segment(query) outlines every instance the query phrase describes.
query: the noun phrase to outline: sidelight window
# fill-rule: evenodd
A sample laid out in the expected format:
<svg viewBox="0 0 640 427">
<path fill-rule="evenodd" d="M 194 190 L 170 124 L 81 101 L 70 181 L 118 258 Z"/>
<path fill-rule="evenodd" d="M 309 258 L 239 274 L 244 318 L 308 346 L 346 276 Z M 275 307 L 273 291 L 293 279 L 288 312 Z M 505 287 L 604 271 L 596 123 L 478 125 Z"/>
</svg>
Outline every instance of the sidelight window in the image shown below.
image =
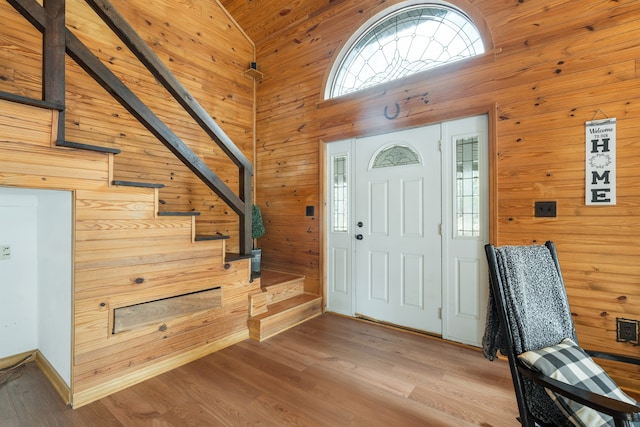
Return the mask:
<svg viewBox="0 0 640 427">
<path fill-rule="evenodd" d="M 332 228 L 333 232 L 348 232 L 348 164 L 346 155 L 334 156 L 332 161 L 333 177 L 333 186 L 332 190 L 333 194 L 333 221 Z"/>
<path fill-rule="evenodd" d="M 469 138 L 464 138 L 456 140 L 456 203 L 457 237 L 476 237 L 480 235 L 480 177 L 479 173 L 478 140 L 477 136 Z"/>
</svg>

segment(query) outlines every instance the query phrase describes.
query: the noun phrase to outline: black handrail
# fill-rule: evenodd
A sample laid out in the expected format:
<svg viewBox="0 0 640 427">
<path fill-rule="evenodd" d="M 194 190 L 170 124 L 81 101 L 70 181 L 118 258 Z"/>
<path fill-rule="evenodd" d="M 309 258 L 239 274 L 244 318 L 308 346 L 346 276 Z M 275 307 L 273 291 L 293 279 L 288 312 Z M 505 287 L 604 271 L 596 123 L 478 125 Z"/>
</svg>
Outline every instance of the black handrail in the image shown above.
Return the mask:
<svg viewBox="0 0 640 427">
<path fill-rule="evenodd" d="M 250 254 L 251 246 L 250 220 L 251 216 L 251 184 L 252 166 L 246 158 L 228 138 L 210 117 L 205 119 L 206 114 L 196 101 L 184 90 L 183 95 L 176 98 L 201 126 L 207 126 L 206 130 L 240 168 L 240 195 L 238 196 L 174 133 L 106 66 L 67 28 L 65 34 L 66 53 L 123 106 L 197 176 L 220 197 L 240 216 L 240 253 Z M 44 34 L 46 26 L 44 8 L 34 0 L 6 0 L 36 28 Z M 172 87 L 171 92 L 179 93 L 181 86 L 165 67 L 166 72 L 160 70 L 160 66 L 153 75 L 162 74 L 164 81 Z M 149 56 L 144 63 L 149 68 L 148 62 L 153 63 Z M 136 48 L 142 53 L 144 48 Z M 159 64 L 153 64 L 156 68 Z"/>
<path fill-rule="evenodd" d="M 86 2 L 132 52 L 146 67 L 151 73 L 194 119 L 240 168 L 245 168 L 252 174 L 252 165 L 244 155 L 197 101 L 188 91 L 135 30 L 118 12 L 107 0 L 85 0 Z"/>
</svg>

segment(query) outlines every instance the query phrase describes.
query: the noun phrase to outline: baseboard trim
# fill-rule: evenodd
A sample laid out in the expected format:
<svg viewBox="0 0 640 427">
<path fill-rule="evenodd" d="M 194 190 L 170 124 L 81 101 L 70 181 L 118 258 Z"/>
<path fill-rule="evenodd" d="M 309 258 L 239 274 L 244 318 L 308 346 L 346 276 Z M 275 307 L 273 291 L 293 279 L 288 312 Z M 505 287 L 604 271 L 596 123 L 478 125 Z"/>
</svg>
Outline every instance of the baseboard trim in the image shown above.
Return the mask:
<svg viewBox="0 0 640 427">
<path fill-rule="evenodd" d="M 123 378 L 118 378 L 88 389 L 81 391 L 72 393 L 71 403 L 74 409 L 78 408 L 114 393 L 173 369 L 230 346 L 236 344 L 249 338 L 249 332 L 247 328 L 216 341 L 155 363 L 132 373 L 128 374 Z"/>
<path fill-rule="evenodd" d="M 31 350 L 26 352 L 2 358 L 0 358 L 0 369 L 5 369 L 13 366 L 18 364 L 22 362 L 28 363 L 26 359 L 35 358 L 38 350 Z"/>
<path fill-rule="evenodd" d="M 38 349 L 6 357 L 0 359 L 0 369 L 6 369 L 14 366 L 33 362 L 35 361 L 39 368 L 43 373 L 67 405 L 70 405 L 71 396 L 71 392 L 70 388 L 42 353 Z"/>
<path fill-rule="evenodd" d="M 64 380 L 46 358 L 40 351 L 36 351 L 35 360 L 41 370 L 67 405 L 70 405 L 71 401 L 71 390 Z"/>
</svg>

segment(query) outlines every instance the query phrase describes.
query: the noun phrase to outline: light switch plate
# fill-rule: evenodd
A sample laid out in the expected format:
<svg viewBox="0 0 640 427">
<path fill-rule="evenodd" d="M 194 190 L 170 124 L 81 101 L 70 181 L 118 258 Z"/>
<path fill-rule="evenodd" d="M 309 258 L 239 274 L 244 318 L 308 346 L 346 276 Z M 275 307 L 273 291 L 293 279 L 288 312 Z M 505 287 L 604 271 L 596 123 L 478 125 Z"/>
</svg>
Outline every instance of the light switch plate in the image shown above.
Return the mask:
<svg viewBox="0 0 640 427">
<path fill-rule="evenodd" d="M 535 217 L 557 217 L 557 209 L 555 201 L 535 201 Z"/>
<path fill-rule="evenodd" d="M 11 255 L 11 249 L 10 245 L 1 245 L 0 248 L 0 260 L 6 260 L 10 259 Z"/>
</svg>

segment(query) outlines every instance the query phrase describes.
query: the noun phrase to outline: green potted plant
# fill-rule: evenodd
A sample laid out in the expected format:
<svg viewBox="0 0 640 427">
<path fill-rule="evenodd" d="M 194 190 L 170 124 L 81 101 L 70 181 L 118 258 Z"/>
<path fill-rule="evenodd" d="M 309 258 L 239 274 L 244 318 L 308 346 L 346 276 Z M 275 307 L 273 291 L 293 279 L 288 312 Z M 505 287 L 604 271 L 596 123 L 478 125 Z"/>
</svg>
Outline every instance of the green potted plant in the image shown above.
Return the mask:
<svg viewBox="0 0 640 427">
<path fill-rule="evenodd" d="M 257 245 L 257 239 L 263 236 L 266 232 L 263 222 L 261 211 L 259 207 L 255 203 L 252 207 L 252 233 L 253 245 L 251 263 L 251 271 L 256 273 L 260 273 L 261 255 L 261 248 L 256 247 Z"/>
</svg>

